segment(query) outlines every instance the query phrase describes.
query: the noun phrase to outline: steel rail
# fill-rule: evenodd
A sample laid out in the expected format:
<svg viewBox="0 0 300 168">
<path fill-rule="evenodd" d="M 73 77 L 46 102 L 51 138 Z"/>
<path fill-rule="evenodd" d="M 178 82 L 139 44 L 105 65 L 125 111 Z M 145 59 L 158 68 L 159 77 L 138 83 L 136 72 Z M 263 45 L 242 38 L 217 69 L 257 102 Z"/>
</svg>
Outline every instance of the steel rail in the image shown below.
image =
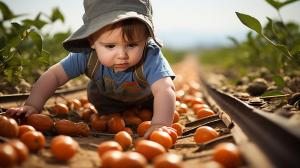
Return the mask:
<svg viewBox="0 0 300 168">
<path fill-rule="evenodd" d="M 8 95 L 0 96 L 0 103 L 5 103 L 14 101 L 18 101 L 27 99 L 27 97 L 28 97 L 30 93 L 22 93 L 18 94 L 12 94 Z M 57 90 L 54 95 L 67 94 L 72 93 L 86 89 L 87 86 L 85 85 L 81 86 L 80 86 L 69 88 Z"/>
<path fill-rule="evenodd" d="M 300 128 L 296 128 L 288 124 L 288 120 L 282 117 L 272 114 L 264 112 L 258 109 L 256 109 L 243 102 L 242 101 L 211 86 L 203 80 L 201 80 L 201 84 L 204 88 L 203 91 L 211 97 L 225 113 L 227 113 L 232 119 L 245 133 L 249 138 L 252 141 L 258 145 L 265 154 L 270 160 L 274 166 L 280 168 L 287 167 L 291 168 L 295 167 L 300 167 L 300 147 Z"/>
</svg>

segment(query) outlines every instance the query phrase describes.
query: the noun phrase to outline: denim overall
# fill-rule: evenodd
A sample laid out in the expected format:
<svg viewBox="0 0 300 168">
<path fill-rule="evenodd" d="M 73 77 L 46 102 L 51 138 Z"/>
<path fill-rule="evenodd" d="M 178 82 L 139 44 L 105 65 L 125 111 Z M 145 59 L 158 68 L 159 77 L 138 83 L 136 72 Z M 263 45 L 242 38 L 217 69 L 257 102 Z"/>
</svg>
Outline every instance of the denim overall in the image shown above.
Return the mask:
<svg viewBox="0 0 300 168">
<path fill-rule="evenodd" d="M 96 81 L 95 76 L 98 70 L 102 66 L 98 59 L 95 51 L 92 51 L 89 55 L 87 64 L 87 68 L 85 74 L 91 79 L 88 84 L 87 93 L 89 101 L 94 105 L 100 114 L 118 113 L 134 107 L 141 108 L 153 109 L 153 96 L 150 88 L 143 74 L 143 64 L 145 57 L 146 53 L 146 49 L 145 47 L 142 59 L 136 66 L 132 67 L 133 72 L 135 81 L 131 82 L 125 82 L 116 88 L 115 81 L 107 76 L 102 76 L 104 77 Z M 100 71 L 102 74 L 102 69 Z"/>
</svg>

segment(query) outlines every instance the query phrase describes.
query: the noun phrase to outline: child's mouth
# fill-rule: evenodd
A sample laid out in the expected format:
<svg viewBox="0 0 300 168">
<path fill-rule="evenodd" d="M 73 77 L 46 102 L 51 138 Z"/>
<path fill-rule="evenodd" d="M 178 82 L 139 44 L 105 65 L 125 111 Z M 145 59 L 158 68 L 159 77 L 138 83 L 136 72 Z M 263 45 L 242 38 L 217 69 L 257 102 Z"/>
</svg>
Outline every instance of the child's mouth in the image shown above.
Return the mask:
<svg viewBox="0 0 300 168">
<path fill-rule="evenodd" d="M 117 64 L 113 67 L 115 68 L 119 68 L 123 69 L 128 67 L 130 65 L 128 63 L 124 63 L 122 64 Z"/>
</svg>

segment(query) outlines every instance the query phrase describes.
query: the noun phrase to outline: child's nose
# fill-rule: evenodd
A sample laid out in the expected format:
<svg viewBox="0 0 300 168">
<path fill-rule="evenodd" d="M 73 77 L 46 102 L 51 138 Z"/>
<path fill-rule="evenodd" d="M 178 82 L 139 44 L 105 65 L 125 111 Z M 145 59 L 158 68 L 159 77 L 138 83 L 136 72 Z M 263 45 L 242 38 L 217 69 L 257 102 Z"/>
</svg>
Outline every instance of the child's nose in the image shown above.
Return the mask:
<svg viewBox="0 0 300 168">
<path fill-rule="evenodd" d="M 124 48 L 120 49 L 120 50 L 118 54 L 118 58 L 121 59 L 127 59 L 128 57 L 128 56 L 127 52 L 125 48 Z"/>
</svg>

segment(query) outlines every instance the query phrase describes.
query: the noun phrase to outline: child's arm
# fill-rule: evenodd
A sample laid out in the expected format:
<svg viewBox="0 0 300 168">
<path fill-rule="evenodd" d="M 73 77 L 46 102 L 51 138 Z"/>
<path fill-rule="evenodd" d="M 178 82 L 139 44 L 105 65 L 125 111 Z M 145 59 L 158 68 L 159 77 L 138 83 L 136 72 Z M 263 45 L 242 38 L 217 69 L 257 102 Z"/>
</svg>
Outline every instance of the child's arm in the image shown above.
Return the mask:
<svg viewBox="0 0 300 168">
<path fill-rule="evenodd" d="M 144 137 L 148 138 L 152 131 L 162 128 L 165 126 L 171 126 L 171 125 L 173 121 L 173 117 L 175 109 L 175 103 L 176 99 L 175 92 L 175 88 L 172 80 L 170 77 L 166 77 L 157 81 L 153 84 L 152 84 L 151 88 L 154 98 L 153 117 L 151 123 L 152 126 L 149 128 Z"/>
<path fill-rule="evenodd" d="M 23 107 L 13 108 L 7 110 L 7 113 L 12 116 L 13 115 L 21 115 L 22 113 L 26 113 L 26 117 L 34 113 L 38 113 L 42 111 L 43 106 L 48 99 L 52 96 L 57 88 L 58 87 L 64 84 L 68 81 L 68 77 L 60 63 L 57 63 L 48 69 L 38 80 L 33 86 L 30 94 Z"/>
</svg>

